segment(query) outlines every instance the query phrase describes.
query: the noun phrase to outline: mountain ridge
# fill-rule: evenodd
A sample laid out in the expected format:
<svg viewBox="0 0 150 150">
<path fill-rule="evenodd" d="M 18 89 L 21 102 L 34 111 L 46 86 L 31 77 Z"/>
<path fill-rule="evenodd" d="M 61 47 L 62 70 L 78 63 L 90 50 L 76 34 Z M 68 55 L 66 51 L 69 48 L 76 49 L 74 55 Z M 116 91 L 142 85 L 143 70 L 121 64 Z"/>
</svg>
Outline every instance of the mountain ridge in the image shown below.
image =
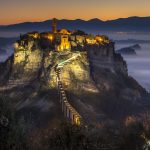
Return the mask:
<svg viewBox="0 0 150 150">
<path fill-rule="evenodd" d="M 134 31 L 138 32 L 149 31 L 150 33 L 150 17 L 140 17 L 135 16 L 131 17 L 125 18 L 120 18 L 113 20 L 108 20 L 104 21 L 97 18 L 89 19 L 90 20 L 76 19 L 72 20 L 64 19 L 58 19 L 58 24 L 59 24 L 58 28 L 66 28 L 70 30 L 74 29 L 78 29 L 88 31 L 86 32 L 105 31 L 125 31 L 123 32 L 130 31 Z M 52 29 L 50 25 L 52 21 L 50 18 L 49 20 L 47 20 L 39 22 L 24 22 L 15 24 L 7 25 L 0 25 L 0 31 L 26 31 L 26 32 L 35 30 L 40 31 L 44 31 Z"/>
</svg>

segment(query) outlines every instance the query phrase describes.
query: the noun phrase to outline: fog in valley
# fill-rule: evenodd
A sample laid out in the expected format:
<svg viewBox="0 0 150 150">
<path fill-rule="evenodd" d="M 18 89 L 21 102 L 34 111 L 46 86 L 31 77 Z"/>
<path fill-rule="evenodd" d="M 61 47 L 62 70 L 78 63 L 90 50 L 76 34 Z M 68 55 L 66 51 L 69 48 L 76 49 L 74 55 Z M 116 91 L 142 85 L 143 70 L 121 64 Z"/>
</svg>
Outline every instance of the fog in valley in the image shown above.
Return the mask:
<svg viewBox="0 0 150 150">
<path fill-rule="evenodd" d="M 141 46 L 141 50 L 136 50 L 136 55 L 123 55 L 123 56 L 126 61 L 128 65 L 128 71 L 129 75 L 133 77 L 145 88 L 150 92 L 150 34 L 148 33 L 126 33 L 122 32 L 116 33 L 111 32 L 105 33 L 107 32 L 103 33 L 102 32 L 99 34 L 104 34 L 109 36 L 113 41 L 116 41 L 115 48 L 117 50 L 121 48 L 122 48 L 134 45 L 134 44 L 138 44 Z M 13 52 L 13 43 L 6 45 L 0 45 L 0 61 L 2 62 L 6 60 Z M 6 33 L 0 33 L 1 37 L 15 37 L 20 34 L 18 33 L 13 33 L 15 32 L 8 34 L 10 33 L 4 32 Z M 1 44 L 1 40 L 0 42 Z"/>
<path fill-rule="evenodd" d="M 111 39 L 113 39 L 117 40 L 115 47 L 116 50 L 118 50 L 118 49 L 131 46 L 135 44 L 139 44 L 141 46 L 141 50 L 136 50 L 136 55 L 122 55 L 126 61 L 128 66 L 128 71 L 129 75 L 135 78 L 143 87 L 147 89 L 148 92 L 150 92 L 150 42 L 148 42 L 150 39 L 150 35 L 148 32 L 147 34 L 143 33 L 139 34 L 140 33 L 119 33 L 117 34 L 110 34 Z M 119 43 L 119 40 L 123 40 L 125 41 L 120 41 Z M 132 39 L 132 40 L 128 40 L 128 39 Z M 136 40 L 133 40 L 134 38 Z"/>
<path fill-rule="evenodd" d="M 150 92 L 150 44 L 140 44 L 141 48 L 142 48 L 141 50 L 137 50 L 136 53 L 138 54 L 134 55 L 123 55 L 123 56 L 127 63 L 128 67 L 128 71 L 129 75 L 130 75 L 135 78 L 138 82 Z M 133 44 L 118 44 L 117 43 L 116 48 L 120 49 L 118 48 L 122 47 L 120 48 L 130 46 Z"/>
<path fill-rule="evenodd" d="M 3 61 L 7 60 L 8 57 L 12 55 L 14 51 L 13 44 L 9 45 L 3 47 L 0 47 L 0 62 L 5 62 Z"/>
</svg>

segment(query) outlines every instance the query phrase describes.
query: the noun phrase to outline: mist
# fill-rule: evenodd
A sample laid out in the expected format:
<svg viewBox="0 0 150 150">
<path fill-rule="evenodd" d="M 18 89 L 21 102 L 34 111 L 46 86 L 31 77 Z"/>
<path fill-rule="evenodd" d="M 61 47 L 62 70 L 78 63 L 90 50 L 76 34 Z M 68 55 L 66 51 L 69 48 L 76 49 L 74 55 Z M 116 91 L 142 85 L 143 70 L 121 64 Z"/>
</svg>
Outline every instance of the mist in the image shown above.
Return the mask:
<svg viewBox="0 0 150 150">
<path fill-rule="evenodd" d="M 128 74 L 137 80 L 140 84 L 141 85 L 149 92 L 150 92 L 150 43 L 145 43 L 140 41 L 146 40 L 150 40 L 150 34 L 135 34 L 132 33 L 128 34 L 121 34 L 119 38 L 118 35 L 114 35 L 114 38 L 112 33 L 112 38 L 118 40 L 123 40 L 134 39 L 139 40 L 139 43 L 129 42 L 131 43 L 117 43 L 116 41 L 115 49 L 118 50 L 118 49 L 131 46 L 135 44 L 139 44 L 141 46 L 141 50 L 136 50 L 136 55 L 122 55 L 125 60 L 126 60 L 128 67 Z"/>
<path fill-rule="evenodd" d="M 8 57 L 12 55 L 14 51 L 13 44 L 12 45 L 8 45 L 4 47 L 2 47 L 0 48 L 5 50 L 5 52 L 3 53 L 0 52 L 0 62 L 5 62 L 3 61 L 7 60 Z"/>
<path fill-rule="evenodd" d="M 134 56 L 130 55 L 131 56 L 123 55 L 123 56 L 127 63 L 128 67 L 128 71 L 129 75 L 130 75 L 135 78 L 138 82 L 150 92 L 150 44 L 140 44 L 142 48 L 142 49 L 138 51 L 138 50 L 135 52 L 138 54 Z M 120 46 L 121 48 L 121 45 L 117 45 Z M 130 46 L 128 45 L 127 45 L 125 46 Z"/>
</svg>

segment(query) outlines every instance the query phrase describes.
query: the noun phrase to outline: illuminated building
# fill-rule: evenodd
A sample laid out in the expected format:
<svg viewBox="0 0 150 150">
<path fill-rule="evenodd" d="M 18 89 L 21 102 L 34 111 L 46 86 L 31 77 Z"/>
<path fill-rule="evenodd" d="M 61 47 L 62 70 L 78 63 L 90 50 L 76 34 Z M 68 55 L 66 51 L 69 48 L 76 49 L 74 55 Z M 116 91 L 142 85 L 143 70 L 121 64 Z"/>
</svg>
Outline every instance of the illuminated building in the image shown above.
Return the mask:
<svg viewBox="0 0 150 150">
<path fill-rule="evenodd" d="M 71 49 L 71 45 L 69 39 L 69 35 L 71 34 L 68 30 L 64 29 L 62 29 L 59 31 L 60 41 L 59 45 L 56 46 L 56 51 L 70 50 Z"/>
<path fill-rule="evenodd" d="M 26 47 L 32 46 L 33 45 L 31 42 L 33 42 L 36 47 L 41 46 L 41 48 L 49 50 L 53 50 L 57 52 L 69 51 L 74 50 L 79 50 L 79 49 L 84 51 L 88 46 L 89 45 L 93 46 L 95 45 L 99 46 L 106 45 L 112 42 L 106 37 L 108 36 L 100 35 L 95 36 L 91 34 L 89 34 L 89 35 L 84 32 L 79 30 L 71 31 L 68 30 L 63 28 L 63 29 L 58 30 L 57 27 L 57 20 L 55 17 L 52 21 L 52 31 L 41 33 L 35 32 L 29 33 L 25 35 L 21 36 L 21 40 L 22 39 L 18 45 L 16 43 L 15 47 L 17 47 L 17 46 L 21 48 L 21 46 Z M 107 55 L 108 52 L 105 51 L 105 49 L 103 53 L 101 49 L 101 53 L 100 51 L 99 53 L 103 54 L 102 53 Z M 95 48 L 94 49 L 93 47 L 93 51 L 98 51 L 96 50 L 94 50 Z M 98 52 L 94 52 L 97 53 L 98 53 Z M 30 38 L 30 41 L 29 40 Z"/>
</svg>

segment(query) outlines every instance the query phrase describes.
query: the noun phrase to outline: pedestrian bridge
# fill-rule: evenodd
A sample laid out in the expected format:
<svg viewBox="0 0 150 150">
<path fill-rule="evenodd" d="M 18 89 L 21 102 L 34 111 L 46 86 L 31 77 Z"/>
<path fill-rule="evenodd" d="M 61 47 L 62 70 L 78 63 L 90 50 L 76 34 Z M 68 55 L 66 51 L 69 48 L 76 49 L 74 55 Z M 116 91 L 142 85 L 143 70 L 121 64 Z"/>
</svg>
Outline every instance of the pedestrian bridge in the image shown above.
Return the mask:
<svg viewBox="0 0 150 150">
<path fill-rule="evenodd" d="M 80 56 L 80 54 L 76 54 L 76 55 L 56 65 L 55 68 L 56 77 L 58 89 L 59 90 L 60 102 L 62 110 L 63 113 L 65 117 L 69 119 L 72 123 L 77 125 L 81 125 L 82 121 L 82 117 L 80 115 L 76 110 L 69 102 L 65 91 L 62 84 L 61 77 L 60 79 L 61 70 L 64 66 L 66 64 L 70 62 Z"/>
</svg>

